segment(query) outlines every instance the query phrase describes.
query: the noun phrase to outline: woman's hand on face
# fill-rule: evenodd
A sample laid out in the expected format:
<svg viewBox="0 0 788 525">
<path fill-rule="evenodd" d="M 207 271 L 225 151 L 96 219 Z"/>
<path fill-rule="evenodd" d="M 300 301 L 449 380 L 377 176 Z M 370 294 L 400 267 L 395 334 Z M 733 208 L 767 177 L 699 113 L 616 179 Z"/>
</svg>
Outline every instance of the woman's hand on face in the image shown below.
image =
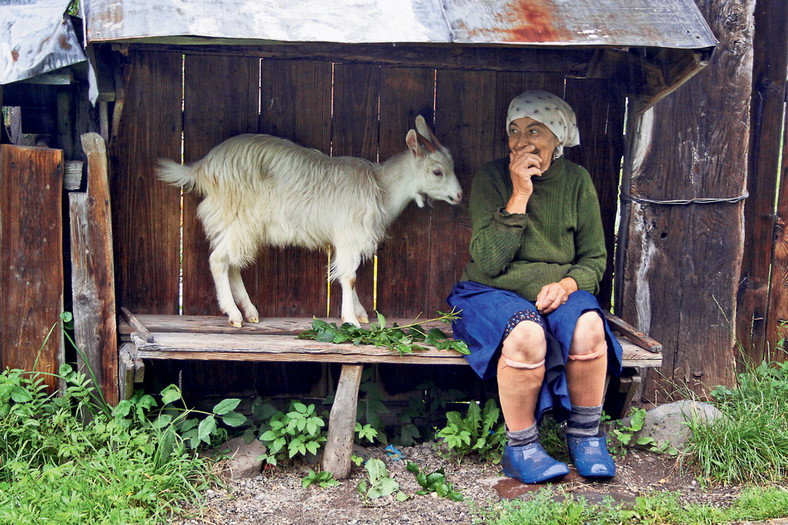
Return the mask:
<svg viewBox="0 0 788 525">
<path fill-rule="evenodd" d="M 539 176 L 543 173 L 541 169 L 542 159 L 534 153 L 536 148 L 532 145 L 528 145 L 520 149 L 510 152 L 510 162 L 509 169 L 513 184 L 513 193 L 516 195 L 530 196 L 533 191 L 532 176 Z"/>
<path fill-rule="evenodd" d="M 555 310 L 566 302 L 570 294 L 577 290 L 577 284 L 570 276 L 561 281 L 548 284 L 543 287 L 537 297 L 535 305 L 541 314 L 548 314 Z"/>
<path fill-rule="evenodd" d="M 505 209 L 510 213 L 525 213 L 528 201 L 533 191 L 532 177 L 541 175 L 542 171 L 540 167 L 542 162 L 541 158 L 534 153 L 535 149 L 534 145 L 528 145 L 520 149 L 513 150 L 510 154 L 510 160 L 509 171 L 513 186 L 513 191 Z"/>
</svg>

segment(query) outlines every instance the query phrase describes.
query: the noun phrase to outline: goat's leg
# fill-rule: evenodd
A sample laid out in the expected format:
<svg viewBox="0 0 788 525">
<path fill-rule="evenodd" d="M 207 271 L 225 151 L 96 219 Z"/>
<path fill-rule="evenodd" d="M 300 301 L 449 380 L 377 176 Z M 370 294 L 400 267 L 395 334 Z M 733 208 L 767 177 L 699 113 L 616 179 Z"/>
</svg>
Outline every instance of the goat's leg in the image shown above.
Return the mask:
<svg viewBox="0 0 788 525">
<path fill-rule="evenodd" d="M 342 291 L 341 314 L 342 321 L 360 327 L 360 323 L 356 313 L 356 304 L 358 300 L 355 290 L 356 272 L 361 260 L 359 251 L 346 246 L 344 247 L 335 247 L 335 260 L 332 266 L 332 278 L 338 276 Z"/>
<path fill-rule="evenodd" d="M 222 311 L 228 315 L 228 322 L 232 327 L 242 327 L 242 316 L 234 301 L 229 278 L 230 265 L 227 256 L 214 250 L 209 257 L 209 263 L 216 289 L 219 305 Z"/>
<path fill-rule="evenodd" d="M 365 309 L 361 303 L 358 296 L 355 284 L 352 288 L 352 292 L 354 308 L 354 312 L 358 320 L 362 323 L 368 323 L 369 321 L 368 315 Z"/>
<path fill-rule="evenodd" d="M 232 266 L 229 269 L 229 281 L 234 301 L 240 308 L 243 312 L 245 320 L 250 323 L 259 323 L 259 315 L 257 310 L 252 303 L 246 290 L 238 267 Z"/>
</svg>

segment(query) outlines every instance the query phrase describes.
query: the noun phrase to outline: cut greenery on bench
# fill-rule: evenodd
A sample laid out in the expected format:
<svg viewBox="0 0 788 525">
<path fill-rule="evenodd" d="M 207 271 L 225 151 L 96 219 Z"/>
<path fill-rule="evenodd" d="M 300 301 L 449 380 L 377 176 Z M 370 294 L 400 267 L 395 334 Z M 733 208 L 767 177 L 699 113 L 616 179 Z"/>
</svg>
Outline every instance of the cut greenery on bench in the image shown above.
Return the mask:
<svg viewBox="0 0 788 525">
<path fill-rule="evenodd" d="M 437 312 L 441 315 L 437 318 L 420 321 L 417 320 L 409 324 L 400 326 L 395 323 L 390 327 L 386 327 L 386 319 L 381 313 L 377 314 L 378 320 L 377 324 L 372 323 L 369 329 L 361 328 L 345 322 L 341 326 L 318 319 L 313 320 L 312 329 L 304 331 L 298 334 L 298 339 L 311 339 L 321 342 L 340 343 L 351 342 L 356 345 L 373 345 L 387 348 L 398 351 L 402 355 L 413 354 L 414 350 L 426 350 L 425 345 L 434 347 L 440 350 L 454 350 L 466 356 L 470 353 L 465 343 L 451 338 L 438 328 L 426 330 L 422 326 L 428 323 L 438 321 L 449 323 L 458 318 L 458 313 L 453 311 L 449 313 Z"/>
</svg>

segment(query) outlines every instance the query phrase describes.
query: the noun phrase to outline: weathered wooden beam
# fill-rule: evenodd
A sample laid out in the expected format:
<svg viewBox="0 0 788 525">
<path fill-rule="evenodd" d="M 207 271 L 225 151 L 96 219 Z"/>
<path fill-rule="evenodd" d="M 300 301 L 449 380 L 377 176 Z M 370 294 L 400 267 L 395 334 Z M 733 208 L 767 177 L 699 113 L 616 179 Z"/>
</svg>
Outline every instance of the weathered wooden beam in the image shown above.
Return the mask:
<svg viewBox="0 0 788 525">
<path fill-rule="evenodd" d="M 154 342 L 154 338 L 146 326 L 133 314 L 125 307 L 120 307 L 122 315 L 125 320 L 140 337 L 147 342 L 150 343 Z"/>
<path fill-rule="evenodd" d="M 615 275 L 623 290 L 615 302 L 619 316 L 663 343 L 663 363 L 659 379 L 650 374 L 643 393 L 653 401 L 662 401 L 659 391 L 675 392 L 677 384 L 688 387 L 703 397 L 715 386 L 733 384 L 736 358 L 731 324 L 736 312 L 736 292 L 743 250 L 743 198 L 746 185 L 747 153 L 740 141 L 748 135 L 752 53 L 752 0 L 736 3 L 742 15 L 734 20 L 723 16 L 733 3 L 727 0 L 698 0 L 699 7 L 722 40 L 708 67 L 670 96 L 641 115 L 627 131 L 635 133 L 626 156 L 622 193 L 626 203 L 621 228 L 625 230 L 624 263 Z M 698 199 L 719 199 L 706 205 L 691 202 Z"/>
<path fill-rule="evenodd" d="M 63 154 L 61 150 L 16 146 L 4 144 L 0 146 L 0 366 L 56 374 L 64 359 L 64 346 L 60 317 L 63 307 L 62 194 Z M 54 375 L 44 375 L 42 379 L 52 393 L 59 386 Z"/>
<path fill-rule="evenodd" d="M 216 39 L 211 39 L 211 45 L 173 45 L 169 39 L 166 44 L 118 44 L 114 48 L 125 52 L 130 48 L 149 51 L 172 51 L 192 55 L 253 56 L 265 59 L 293 59 L 326 60 L 348 63 L 373 63 L 386 66 L 421 67 L 430 67 L 438 69 L 455 69 L 557 73 L 580 77 L 584 76 L 589 63 L 594 55 L 596 49 L 585 47 L 546 48 L 542 47 L 421 44 L 395 44 L 284 43 L 264 45 L 253 42 L 233 41 L 232 45 L 216 45 Z"/>
<path fill-rule="evenodd" d="M 657 341 L 618 317 L 608 312 L 605 312 L 605 317 L 613 330 L 618 331 L 641 347 L 653 353 L 658 353 L 662 351 L 662 345 Z"/>
<path fill-rule="evenodd" d="M 115 302 L 114 269 L 107 159 L 104 141 L 98 133 L 87 133 L 82 136 L 82 146 L 87 158 L 88 181 L 86 193 L 70 192 L 72 279 L 75 341 L 79 350 L 77 360 L 79 368 L 89 367 L 95 375 L 106 401 L 113 406 L 119 399 L 117 333 Z"/>
</svg>

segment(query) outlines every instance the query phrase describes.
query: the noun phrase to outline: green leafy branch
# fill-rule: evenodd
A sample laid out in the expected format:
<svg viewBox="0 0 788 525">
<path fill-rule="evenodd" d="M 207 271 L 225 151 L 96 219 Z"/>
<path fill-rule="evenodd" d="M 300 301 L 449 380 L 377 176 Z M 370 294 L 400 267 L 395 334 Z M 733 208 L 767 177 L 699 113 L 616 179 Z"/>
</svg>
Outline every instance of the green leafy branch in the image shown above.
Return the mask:
<svg viewBox="0 0 788 525">
<path fill-rule="evenodd" d="M 396 350 L 402 355 L 408 355 L 413 354 L 414 350 L 427 350 L 426 346 L 432 346 L 440 350 L 453 350 L 463 355 L 470 354 L 466 342 L 451 338 L 438 328 L 426 330 L 424 325 L 431 322 L 440 321 L 448 324 L 459 318 L 459 313 L 453 310 L 448 313 L 438 312 L 440 316 L 433 319 L 412 322 L 401 326 L 394 323 L 391 327 L 387 327 L 385 317 L 378 312 L 378 323 L 372 323 L 369 328 L 360 328 L 345 322 L 341 326 L 318 319 L 313 320 L 312 329 L 303 331 L 297 335 L 299 339 L 308 339 L 337 344 L 351 342 L 355 345 L 372 345 Z"/>
</svg>

